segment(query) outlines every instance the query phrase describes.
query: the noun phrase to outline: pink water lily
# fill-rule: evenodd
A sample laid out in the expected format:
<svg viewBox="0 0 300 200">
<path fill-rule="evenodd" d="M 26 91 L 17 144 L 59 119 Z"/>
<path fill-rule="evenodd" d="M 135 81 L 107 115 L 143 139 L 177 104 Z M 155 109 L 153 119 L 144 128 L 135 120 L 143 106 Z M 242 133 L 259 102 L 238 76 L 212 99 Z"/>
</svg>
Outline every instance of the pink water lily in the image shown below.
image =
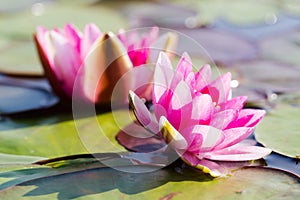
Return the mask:
<svg viewBox="0 0 300 200">
<path fill-rule="evenodd" d="M 109 103 L 114 84 L 118 81 L 121 76 L 133 67 L 123 45 L 113 33 L 102 33 L 96 25 L 92 24 L 87 24 L 84 29 L 83 33 L 78 30 L 71 24 L 66 24 L 63 30 L 59 29 L 47 30 L 44 26 L 39 26 L 34 36 L 35 41 L 42 65 L 51 85 L 59 97 L 63 100 L 70 102 L 74 90 L 76 90 L 76 98 L 85 100 L 89 102 L 102 104 Z M 74 86 L 76 78 L 79 80 L 75 89 Z M 110 61 L 111 57 L 117 58 L 113 61 Z M 128 89 L 126 82 L 124 88 Z M 126 96 L 125 91 L 123 96 Z"/>
<path fill-rule="evenodd" d="M 134 92 L 130 91 L 130 101 L 137 119 L 143 127 L 155 134 L 162 137 L 168 144 L 174 148 L 183 161 L 192 166 L 196 167 L 213 176 L 219 176 L 224 174 L 223 167 L 218 163 L 221 161 L 244 161 L 260 159 L 271 153 L 271 150 L 263 147 L 254 146 L 253 144 L 245 142 L 245 139 L 253 133 L 255 125 L 263 118 L 265 111 L 254 109 L 242 109 L 246 101 L 246 96 L 231 98 L 231 90 L 230 86 L 231 74 L 227 73 L 211 81 L 211 69 L 209 65 L 205 65 L 198 71 L 194 74 L 192 64 L 188 55 L 184 53 L 179 62 L 175 71 L 173 70 L 172 65 L 168 57 L 163 53 L 161 53 L 157 62 L 154 74 L 153 93 L 152 99 L 154 114 L 151 113 L 144 104 L 144 101 L 137 96 Z"/>
<path fill-rule="evenodd" d="M 148 68 L 134 71 L 130 77 L 122 78 L 125 74 L 131 70 L 133 66 L 136 67 L 146 63 L 156 55 L 150 52 L 150 48 L 161 48 L 169 49 L 173 48 L 176 43 L 176 38 L 174 34 L 158 36 L 158 28 L 154 26 L 149 33 L 140 38 L 137 32 L 121 33 L 117 36 L 110 32 L 106 33 L 102 33 L 96 25 L 91 23 L 86 25 L 83 32 L 80 31 L 71 24 L 66 24 L 62 30 L 57 28 L 49 30 L 42 26 L 37 27 L 34 37 L 37 48 L 44 71 L 55 93 L 60 97 L 63 102 L 69 103 L 73 96 L 76 100 L 78 99 L 97 104 L 108 104 L 114 101 L 117 105 L 126 103 L 127 99 L 127 91 L 131 89 L 135 90 L 138 94 L 148 99 L 151 99 L 151 89 L 148 85 L 139 87 L 142 83 L 151 81 L 153 77 L 153 70 Z M 118 81 L 121 88 L 115 88 Z M 112 92 L 117 95 L 113 97 Z"/>
</svg>

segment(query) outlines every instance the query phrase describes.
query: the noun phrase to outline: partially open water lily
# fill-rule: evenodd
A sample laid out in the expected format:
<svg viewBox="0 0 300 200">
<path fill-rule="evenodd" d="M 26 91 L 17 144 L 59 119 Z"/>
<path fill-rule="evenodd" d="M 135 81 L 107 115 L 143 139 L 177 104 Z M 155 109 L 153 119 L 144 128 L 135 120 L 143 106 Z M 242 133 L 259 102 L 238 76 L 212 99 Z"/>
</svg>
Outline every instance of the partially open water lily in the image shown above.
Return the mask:
<svg viewBox="0 0 300 200">
<path fill-rule="evenodd" d="M 109 103 L 114 84 L 119 80 L 124 73 L 131 69 L 132 65 L 123 45 L 113 33 L 102 33 L 96 25 L 88 23 L 82 33 L 70 24 L 66 24 L 63 30 L 59 29 L 48 30 L 42 26 L 38 26 L 34 37 L 42 65 L 51 85 L 58 96 L 64 101 L 70 102 L 75 89 L 77 94 L 76 98 L 97 104 L 104 104 Z M 74 89 L 75 79 L 79 79 L 77 86 Z M 120 94 L 120 99 L 124 99 L 127 94 Z M 124 88 L 129 89 L 128 83 L 124 83 Z"/>
<path fill-rule="evenodd" d="M 214 176 L 221 176 L 226 172 L 219 161 L 246 161 L 259 159 L 264 157 L 271 153 L 270 149 L 253 145 L 253 143 L 248 143 L 245 139 L 253 133 L 255 125 L 264 117 L 266 111 L 254 109 L 242 109 L 245 103 L 247 98 L 243 96 L 231 98 L 231 90 L 230 86 L 231 74 L 227 73 L 211 81 L 211 69 L 209 65 L 205 65 L 198 71 L 194 74 L 192 64 L 188 55 L 184 53 L 179 62 L 175 71 L 173 70 L 172 65 L 168 57 L 164 53 L 160 53 L 156 66 L 154 74 L 153 91 L 153 95 L 152 99 L 154 114 L 149 111 L 145 105 L 143 100 L 138 97 L 134 92 L 130 91 L 129 98 L 137 119 L 142 126 L 154 134 L 160 136 L 177 152 L 184 162 Z"/>
<path fill-rule="evenodd" d="M 133 72 L 130 78 L 120 78 L 134 67 L 147 63 L 151 58 L 155 57 L 154 53 L 150 54 L 150 49 L 155 48 L 172 49 L 176 43 L 176 36 L 173 34 L 158 36 L 158 27 L 153 27 L 151 31 L 140 38 L 137 32 L 132 32 L 126 33 L 121 31 L 118 36 L 110 32 L 106 33 L 102 33 L 96 24 L 87 24 L 83 32 L 80 31 L 71 24 L 66 24 L 63 30 L 56 28 L 52 30 L 47 30 L 44 26 L 39 26 L 34 36 L 35 41 L 42 65 L 50 83 L 55 93 L 59 96 L 62 101 L 70 102 L 73 98 L 96 104 L 108 104 L 112 101 L 116 101 L 117 105 L 122 104 L 127 101 L 127 90 L 132 89 L 142 96 L 150 100 L 152 92 L 148 85 L 138 88 L 145 79 L 149 82 L 153 78 L 153 69 L 139 70 Z M 120 88 L 115 88 L 117 81 L 121 81 Z M 117 96 L 112 97 L 113 90 Z"/>
</svg>

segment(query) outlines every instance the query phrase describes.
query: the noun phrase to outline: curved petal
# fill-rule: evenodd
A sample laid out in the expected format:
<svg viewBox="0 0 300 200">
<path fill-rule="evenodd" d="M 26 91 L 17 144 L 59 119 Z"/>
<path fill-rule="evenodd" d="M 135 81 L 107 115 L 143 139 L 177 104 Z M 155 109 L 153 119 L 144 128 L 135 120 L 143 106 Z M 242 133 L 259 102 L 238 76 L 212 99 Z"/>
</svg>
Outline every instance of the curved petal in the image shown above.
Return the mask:
<svg viewBox="0 0 300 200">
<path fill-rule="evenodd" d="M 193 154 L 187 152 L 181 157 L 184 162 L 191 166 L 199 169 L 205 173 L 209 174 L 213 177 L 225 176 L 227 173 L 227 169 L 215 162 L 204 159 L 200 159 L 198 158 Z"/>
<path fill-rule="evenodd" d="M 81 59 L 83 60 L 86 58 L 87 54 L 90 50 L 92 46 L 97 39 L 102 36 L 102 34 L 100 30 L 95 24 L 91 23 L 86 25 L 84 30 L 80 46 L 81 50 Z"/>
<path fill-rule="evenodd" d="M 239 112 L 238 119 L 229 124 L 227 128 L 242 127 L 253 127 L 260 122 L 266 113 L 266 111 L 265 110 L 255 109 L 244 109 Z"/>
<path fill-rule="evenodd" d="M 183 81 L 180 81 L 179 83 L 174 90 L 175 91 L 171 91 L 171 95 L 167 115 L 168 120 L 169 120 L 174 127 L 178 130 L 186 125 L 188 120 L 190 120 L 192 108 L 192 95 L 190 91 L 188 84 Z"/>
<path fill-rule="evenodd" d="M 195 75 L 196 83 L 195 90 L 199 91 L 206 87 L 210 82 L 211 81 L 211 77 L 212 73 L 211 74 L 211 69 L 210 65 L 206 64 L 207 65 L 203 65 L 200 69 Z"/>
<path fill-rule="evenodd" d="M 231 110 L 226 110 L 215 113 L 212 117 L 212 121 L 211 121 L 210 125 L 216 128 L 223 130 L 228 127 L 229 124 L 237 118 L 237 111 L 235 110 L 229 109 Z"/>
<path fill-rule="evenodd" d="M 155 43 L 154 42 L 158 37 L 159 32 L 159 28 L 157 27 L 152 27 L 150 31 L 142 37 L 141 42 L 141 47 L 145 48 L 149 48 L 151 44 Z"/>
<path fill-rule="evenodd" d="M 235 147 L 231 147 L 223 149 L 210 152 L 205 155 L 205 158 L 212 160 L 221 161 L 242 161 L 255 160 L 260 159 L 268 155 L 273 151 L 267 148 L 256 146 L 233 146 Z"/>
<path fill-rule="evenodd" d="M 78 53 L 79 55 L 80 53 L 80 48 L 81 38 L 81 34 L 73 25 L 68 23 L 68 24 L 65 25 L 64 30 L 65 37 L 67 38 L 69 42 L 74 48 Z"/>
<path fill-rule="evenodd" d="M 206 152 L 211 150 L 221 143 L 224 139 L 224 134 L 223 136 L 222 130 L 217 129 L 211 126 L 203 125 L 196 125 L 187 128 L 181 131 L 183 136 L 189 141 L 192 142 L 195 136 L 195 134 L 200 134 L 202 137 L 202 143 L 200 148 L 199 146 L 199 150 L 201 150 L 201 152 Z"/>
<path fill-rule="evenodd" d="M 211 98 L 210 95 L 206 94 L 202 94 L 204 95 L 196 96 L 193 100 L 193 105 L 191 118 L 194 120 L 195 120 L 200 124 L 204 124 L 208 125 L 210 121 L 214 111 L 214 106 Z"/>
<path fill-rule="evenodd" d="M 153 103 L 155 104 L 159 102 L 161 97 L 163 96 L 170 87 L 174 74 L 171 63 L 169 59 L 165 53 L 161 52 L 158 59 L 155 69 L 154 75 L 153 92 Z"/>
<path fill-rule="evenodd" d="M 227 101 L 223 102 L 220 105 L 219 103 L 220 111 L 229 109 L 240 110 L 242 109 L 246 102 L 247 98 L 247 96 L 240 96 L 236 97 Z"/>
<path fill-rule="evenodd" d="M 51 44 L 54 51 L 52 56 L 53 56 L 52 60 L 48 53 L 49 59 L 53 61 L 53 67 L 56 74 L 62 83 L 61 83 L 63 88 L 65 88 L 65 92 L 70 96 L 72 95 L 73 86 L 77 72 L 81 63 L 78 53 L 73 47 L 63 36 L 58 33 L 52 30 L 49 34 L 49 40 Z M 52 48 L 49 48 L 49 52 L 50 50 Z"/>
<path fill-rule="evenodd" d="M 229 96 L 231 92 L 230 82 L 231 80 L 231 73 L 229 72 L 227 73 L 222 75 L 208 85 L 208 87 L 203 89 L 205 90 L 202 92 L 205 93 L 211 94 L 213 101 L 217 103 L 215 104 L 219 104 L 225 101 L 227 101 Z"/>
<path fill-rule="evenodd" d="M 221 143 L 214 149 L 221 149 L 229 147 L 238 143 L 245 139 L 251 135 L 252 132 L 253 134 L 254 128 L 242 127 L 239 128 L 235 128 L 229 129 L 223 131 L 224 137 L 225 137 L 222 143 Z"/>
<path fill-rule="evenodd" d="M 193 72 L 192 63 L 191 59 L 187 53 L 185 52 L 184 52 L 179 61 L 176 69 L 176 72 L 181 74 L 183 77 L 185 81 L 187 77 L 190 73 L 191 72 Z"/>
<path fill-rule="evenodd" d="M 192 133 L 193 139 L 188 148 L 188 151 L 195 154 L 199 154 L 201 151 L 201 147 L 203 143 L 203 135 L 198 133 Z"/>
<path fill-rule="evenodd" d="M 46 54 L 47 51 L 47 47 L 45 35 L 46 35 L 48 31 L 45 27 L 41 26 L 38 26 L 36 29 L 35 40 L 36 38 L 36 40 L 39 44 L 39 45 Z"/>
<path fill-rule="evenodd" d="M 149 111 L 142 100 L 132 91 L 129 91 L 129 102 L 132 108 L 137 119 L 143 127 L 147 129 L 153 133 L 155 133 L 155 134 L 159 132 L 159 128 L 158 123 L 154 117 Z"/>
<path fill-rule="evenodd" d="M 167 143 L 171 145 L 174 148 L 178 150 L 186 150 L 188 146 L 187 142 L 183 136 L 176 130 L 164 116 L 162 116 L 159 121 L 159 128 L 162 135 L 166 142 Z"/>
</svg>

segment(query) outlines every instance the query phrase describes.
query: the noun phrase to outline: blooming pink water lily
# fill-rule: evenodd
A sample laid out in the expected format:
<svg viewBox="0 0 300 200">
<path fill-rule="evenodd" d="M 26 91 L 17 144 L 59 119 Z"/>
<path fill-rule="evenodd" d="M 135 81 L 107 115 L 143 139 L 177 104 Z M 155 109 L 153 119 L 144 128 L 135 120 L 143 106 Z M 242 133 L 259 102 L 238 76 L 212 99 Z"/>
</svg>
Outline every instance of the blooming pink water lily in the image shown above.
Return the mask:
<svg viewBox="0 0 300 200">
<path fill-rule="evenodd" d="M 148 83 L 153 77 L 153 70 L 139 70 L 132 73 L 130 78 L 120 78 L 135 66 L 139 66 L 146 63 L 153 54 L 150 54 L 150 48 L 154 45 L 158 46 L 164 43 L 163 47 L 168 48 L 175 45 L 166 45 L 170 43 L 175 44 L 171 38 L 175 37 L 166 36 L 158 37 L 158 28 L 154 27 L 149 33 L 140 38 L 136 32 L 126 34 L 121 32 L 117 37 L 112 32 L 102 33 L 98 27 L 94 24 L 87 24 L 83 32 L 80 31 L 71 24 L 66 24 L 63 30 L 56 28 L 52 30 L 47 30 L 44 26 L 39 26 L 34 36 L 35 41 L 42 65 L 52 87 L 61 100 L 69 103 L 73 95 L 77 99 L 79 99 L 97 104 L 108 104 L 112 101 L 116 101 L 119 105 L 127 101 L 127 91 L 132 88 L 140 95 L 147 98 L 151 95 L 151 88 L 147 87 L 136 89 L 146 79 Z M 116 82 L 122 82 L 118 84 L 122 87 L 120 88 L 115 88 Z M 112 97 L 113 90 L 117 96 Z"/>
<path fill-rule="evenodd" d="M 255 146 L 251 143 L 245 142 L 245 139 L 253 133 L 255 125 L 262 119 L 265 114 L 265 110 L 251 109 L 242 109 L 248 97 L 242 96 L 231 99 L 231 90 L 230 86 L 231 74 L 227 73 L 211 81 L 211 69 L 209 65 L 205 65 L 198 71 L 194 74 L 192 64 L 188 55 L 184 53 L 179 62 L 175 71 L 173 70 L 172 65 L 168 57 L 163 53 L 161 53 L 157 62 L 154 74 L 153 95 L 152 99 L 154 114 L 149 111 L 145 105 L 143 100 L 138 97 L 134 92 L 130 91 L 129 98 L 137 119 L 143 127 L 151 132 L 160 136 L 171 146 L 175 149 L 184 162 L 214 176 L 219 176 L 224 174 L 223 168 L 218 161 L 246 161 L 260 159 L 271 153 L 271 150 L 263 147 Z"/>
</svg>

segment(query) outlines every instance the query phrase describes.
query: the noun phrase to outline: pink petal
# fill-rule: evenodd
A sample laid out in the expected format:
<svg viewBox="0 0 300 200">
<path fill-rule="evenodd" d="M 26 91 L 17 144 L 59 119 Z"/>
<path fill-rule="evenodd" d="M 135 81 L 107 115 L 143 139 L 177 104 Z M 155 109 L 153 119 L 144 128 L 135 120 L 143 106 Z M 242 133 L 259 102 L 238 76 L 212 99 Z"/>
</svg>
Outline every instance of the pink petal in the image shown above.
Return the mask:
<svg viewBox="0 0 300 200">
<path fill-rule="evenodd" d="M 200 159 L 195 156 L 195 155 L 188 152 L 187 152 L 182 156 L 182 160 L 189 165 L 197 168 L 201 170 L 205 173 L 207 173 L 214 177 L 216 177 L 223 176 L 227 174 L 227 170 L 222 166 L 215 162 L 204 159 Z"/>
<path fill-rule="evenodd" d="M 144 47 L 148 48 L 151 46 L 158 37 L 159 32 L 159 28 L 157 27 L 152 27 L 152 28 L 149 32 L 149 33 L 144 35 L 142 38 L 141 43 L 141 47 L 146 48 Z"/>
<path fill-rule="evenodd" d="M 45 27 L 41 26 L 38 26 L 36 29 L 36 33 L 37 39 L 42 48 L 45 53 L 48 51 L 46 51 L 47 49 L 47 44 L 46 46 L 45 36 L 48 31 Z"/>
<path fill-rule="evenodd" d="M 235 147 L 230 147 L 228 148 L 210 152 L 205 155 L 205 158 L 212 160 L 221 161 L 240 161 L 255 160 L 260 159 L 270 154 L 271 150 L 267 148 L 256 146 L 233 146 Z"/>
<path fill-rule="evenodd" d="M 243 126 L 248 127 L 252 127 L 256 125 L 264 116 L 266 112 L 264 111 L 266 110 L 252 109 L 244 109 L 240 111 L 239 115 L 237 120 L 229 124 L 228 128 L 241 127 Z"/>
<path fill-rule="evenodd" d="M 231 92 L 230 82 L 231 80 L 231 73 L 229 72 L 227 73 L 222 75 L 215 80 L 205 89 L 205 93 L 207 93 L 211 94 L 213 101 L 219 104 L 225 101 L 227 101 L 229 96 Z"/>
<path fill-rule="evenodd" d="M 186 124 L 188 120 L 190 120 L 192 108 L 192 97 L 190 89 L 188 85 L 183 81 L 179 82 L 179 83 L 171 94 L 171 98 L 169 104 L 167 115 L 168 120 L 169 120 L 174 127 L 179 130 L 180 127 L 184 127 Z"/>
<path fill-rule="evenodd" d="M 201 67 L 199 71 L 195 74 L 196 84 L 195 89 L 198 91 L 202 90 L 205 87 L 210 83 L 211 77 L 211 69 L 210 65 L 205 65 Z"/>
<path fill-rule="evenodd" d="M 211 98 L 210 95 L 206 94 L 205 94 L 198 96 L 194 97 L 193 101 L 193 105 L 191 118 L 195 120 L 200 124 L 207 124 L 209 123 L 212 116 L 214 110 L 214 106 Z"/>
<path fill-rule="evenodd" d="M 225 110 L 230 109 L 237 110 L 241 110 L 246 102 L 247 98 L 247 96 L 239 96 L 237 97 L 236 97 L 227 101 L 223 102 L 220 105 L 219 103 L 220 109 L 221 110 Z"/>
<path fill-rule="evenodd" d="M 214 149 L 220 149 L 229 147 L 238 143 L 245 139 L 251 135 L 252 132 L 253 134 L 254 128 L 242 127 L 239 128 L 236 128 L 224 130 L 223 133 L 224 137 L 225 137 L 222 143 L 221 143 Z"/>
<path fill-rule="evenodd" d="M 192 62 L 189 56 L 186 52 L 184 52 L 178 63 L 178 65 L 176 71 L 176 72 L 181 74 L 183 77 L 185 81 L 186 79 L 191 72 L 193 72 L 192 63 Z"/>
<path fill-rule="evenodd" d="M 98 27 L 95 24 L 91 23 L 86 25 L 84 31 L 80 46 L 81 46 L 81 59 L 83 60 L 86 58 L 87 54 L 91 49 L 92 45 L 94 44 L 96 40 L 102 36 L 102 34 Z"/>
<path fill-rule="evenodd" d="M 174 74 L 171 63 L 169 59 L 165 53 L 161 52 L 158 59 L 155 69 L 154 75 L 153 92 L 153 103 L 155 104 L 159 102 L 161 97 L 163 96 L 170 87 L 170 84 L 173 78 Z"/>
<path fill-rule="evenodd" d="M 215 128 L 210 126 L 204 125 L 194 125 L 196 126 L 186 128 L 185 130 L 181 131 L 185 138 L 189 139 L 187 140 L 189 141 L 193 140 L 194 136 L 194 134 L 200 134 L 202 137 L 203 141 L 201 147 L 198 148 L 201 149 L 201 152 L 204 152 L 212 150 L 214 147 L 218 145 L 223 141 L 224 137 L 221 130 Z"/>
<path fill-rule="evenodd" d="M 193 136 L 193 139 L 188 148 L 188 150 L 189 152 L 197 154 L 201 152 L 201 147 L 203 143 L 203 138 L 202 134 L 201 134 L 194 133 L 190 135 Z"/>
<path fill-rule="evenodd" d="M 72 95 L 73 85 L 77 74 L 78 68 L 81 64 L 81 62 L 78 53 L 68 41 L 60 35 L 58 33 L 51 31 L 50 34 L 50 39 L 52 46 L 53 49 L 55 49 L 53 60 L 54 70 L 58 77 L 61 77 L 62 85 L 65 89 L 66 93 L 70 96 Z"/>
<path fill-rule="evenodd" d="M 184 106 L 192 102 L 192 97 L 189 86 L 188 86 L 186 82 L 182 81 L 181 80 L 174 90 L 173 94 L 171 98 L 171 103 L 170 108 L 173 109 L 180 109 Z"/>
<path fill-rule="evenodd" d="M 237 118 L 237 111 L 235 110 L 229 109 L 231 110 L 226 110 L 215 113 L 212 117 L 212 121 L 211 121 L 210 125 L 214 127 L 222 130 L 226 128 L 229 124 Z"/>
<path fill-rule="evenodd" d="M 80 51 L 81 36 L 78 30 L 71 24 L 66 24 L 64 28 L 65 37 L 70 41 L 68 42 L 74 46 L 74 49 L 76 49 L 79 55 Z"/>
<path fill-rule="evenodd" d="M 133 92 L 129 90 L 129 94 L 130 104 L 132 107 L 134 111 L 136 117 L 139 122 L 147 129 L 153 133 L 155 133 L 155 134 L 159 132 L 159 128 L 157 120 L 154 117 L 149 111 L 142 100 Z"/>
<path fill-rule="evenodd" d="M 163 116 L 162 116 L 159 121 L 159 128 L 162 135 L 166 142 L 167 143 L 171 145 L 174 149 L 179 150 L 186 150 L 188 146 L 186 139 L 177 131 L 167 119 Z"/>
</svg>

